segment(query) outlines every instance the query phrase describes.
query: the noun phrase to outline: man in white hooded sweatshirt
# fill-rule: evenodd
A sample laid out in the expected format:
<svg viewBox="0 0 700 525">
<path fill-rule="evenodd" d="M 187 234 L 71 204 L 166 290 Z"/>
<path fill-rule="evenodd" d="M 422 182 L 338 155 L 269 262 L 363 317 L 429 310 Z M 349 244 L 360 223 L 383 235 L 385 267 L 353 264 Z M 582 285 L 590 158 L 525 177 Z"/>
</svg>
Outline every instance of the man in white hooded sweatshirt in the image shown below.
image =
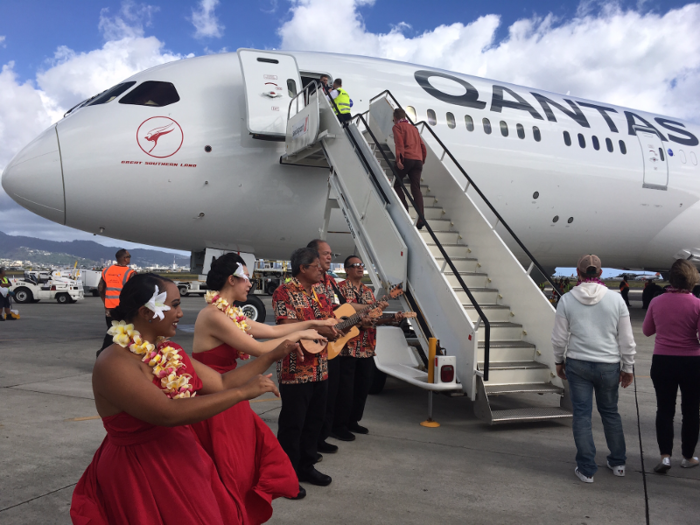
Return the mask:
<svg viewBox="0 0 700 525">
<path fill-rule="evenodd" d="M 632 383 L 635 348 L 635 344 L 628 310 L 622 297 L 617 293 L 610 291 L 599 278 L 602 272 L 600 259 L 594 255 L 585 255 L 580 258 L 577 267 L 580 282 L 568 293 L 564 294 L 558 304 L 552 338 L 556 367 L 558 376 L 568 381 L 573 410 L 573 434 L 577 449 L 575 474 L 583 482 L 592 483 L 597 469 L 595 460 L 596 450 L 592 433 L 592 397 L 595 390 L 597 408 L 602 420 L 607 444 L 610 453 L 607 457 L 607 465 L 616 476 L 625 476 L 626 447 L 618 405 L 619 383 L 624 389 Z"/>
</svg>

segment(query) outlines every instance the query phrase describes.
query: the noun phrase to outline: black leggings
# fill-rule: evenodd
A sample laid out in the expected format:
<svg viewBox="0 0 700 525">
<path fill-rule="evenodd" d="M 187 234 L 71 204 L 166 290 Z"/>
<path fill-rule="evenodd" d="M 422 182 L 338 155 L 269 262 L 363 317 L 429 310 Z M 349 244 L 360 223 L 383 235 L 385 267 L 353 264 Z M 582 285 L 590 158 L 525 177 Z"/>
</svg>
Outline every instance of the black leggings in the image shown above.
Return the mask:
<svg viewBox="0 0 700 525">
<path fill-rule="evenodd" d="M 681 433 L 682 455 L 686 458 L 692 458 L 697 444 L 700 427 L 700 356 L 684 356 L 652 355 L 651 377 L 656 392 L 657 402 L 656 427 L 657 439 L 661 455 L 671 455 L 673 447 L 674 429 L 673 425 L 677 393 L 679 386 L 681 391 L 681 400 L 682 422 Z"/>
</svg>

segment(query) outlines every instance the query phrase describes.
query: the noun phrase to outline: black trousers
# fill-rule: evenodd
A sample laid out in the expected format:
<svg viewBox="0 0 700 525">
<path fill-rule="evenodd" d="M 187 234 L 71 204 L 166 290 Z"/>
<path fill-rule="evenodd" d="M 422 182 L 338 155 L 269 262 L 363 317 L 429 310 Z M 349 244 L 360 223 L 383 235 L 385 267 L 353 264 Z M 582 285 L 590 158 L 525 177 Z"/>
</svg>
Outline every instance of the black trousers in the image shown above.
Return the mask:
<svg viewBox="0 0 700 525">
<path fill-rule="evenodd" d="M 347 356 L 340 356 L 336 358 L 341 360 L 339 388 L 336 402 L 334 424 L 335 428 L 348 429 L 350 425 L 358 423 L 362 418 L 366 402 L 372 382 L 374 371 L 373 358 L 358 358 Z"/>
<path fill-rule="evenodd" d="M 317 444 L 323 424 L 326 406 L 327 388 L 327 381 L 296 384 L 280 384 L 279 389 L 282 401 L 282 406 L 278 421 L 278 440 L 283 449 L 287 454 L 297 474 L 310 472 L 316 462 Z"/>
<path fill-rule="evenodd" d="M 328 361 L 328 390 L 323 427 L 319 436 L 319 441 L 325 441 L 329 436 L 334 426 L 334 422 L 336 402 L 340 384 L 341 369 L 342 363 L 339 355 L 333 359 Z"/>
<path fill-rule="evenodd" d="M 656 430 L 660 454 L 672 455 L 674 432 L 673 425 L 677 393 L 679 386 L 681 391 L 681 400 L 682 422 L 681 432 L 682 454 L 685 458 L 693 457 L 698 440 L 700 424 L 700 356 L 682 356 L 652 355 L 651 378 L 655 387 L 657 401 Z"/>
<path fill-rule="evenodd" d="M 411 187 L 411 194 L 417 210 L 422 214 L 424 213 L 423 196 L 420 190 L 421 179 L 423 164 L 422 160 L 404 159 L 403 162 L 404 170 L 397 169 L 398 176 L 394 183 L 394 187 L 404 207 L 408 210 L 408 203 L 401 188 L 403 177 L 407 175 L 409 179 Z"/>
<path fill-rule="evenodd" d="M 109 335 L 110 334 L 105 334 L 101 348 L 97 351 L 96 355 L 99 356 L 102 351 L 113 343 L 113 336 Z M 112 318 L 105 315 L 106 325 L 108 329 L 112 327 Z"/>
<path fill-rule="evenodd" d="M 351 113 L 340 113 L 337 115 L 340 123 L 343 124 L 352 120 L 352 116 Z"/>
<path fill-rule="evenodd" d="M 628 287 L 627 287 L 623 289 L 622 289 L 621 293 L 622 297 L 625 302 L 625 304 L 629 307 L 630 305 L 628 297 L 629 295 L 629 291 L 630 291 Z"/>
</svg>

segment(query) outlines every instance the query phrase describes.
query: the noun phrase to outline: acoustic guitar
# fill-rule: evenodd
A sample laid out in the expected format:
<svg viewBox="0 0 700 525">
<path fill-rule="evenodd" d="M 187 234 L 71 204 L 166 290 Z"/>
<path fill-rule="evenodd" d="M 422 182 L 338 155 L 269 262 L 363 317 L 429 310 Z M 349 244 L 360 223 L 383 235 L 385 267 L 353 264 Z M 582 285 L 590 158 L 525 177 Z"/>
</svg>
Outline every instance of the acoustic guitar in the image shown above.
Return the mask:
<svg viewBox="0 0 700 525">
<path fill-rule="evenodd" d="M 355 325 L 359 323 L 366 317 L 377 319 L 381 317 L 383 308 L 368 306 L 364 309 L 357 312 L 351 304 L 347 303 L 334 310 L 334 314 L 340 322 L 334 327 L 339 331 L 343 331 L 349 328 L 351 329 L 342 335 L 335 341 L 329 341 L 328 346 L 328 360 L 333 359 L 339 355 L 346 343 L 350 340 L 359 335 L 359 330 Z M 401 283 L 390 289 L 388 293 L 376 302 L 380 302 L 389 299 L 395 299 L 404 293 Z"/>
</svg>

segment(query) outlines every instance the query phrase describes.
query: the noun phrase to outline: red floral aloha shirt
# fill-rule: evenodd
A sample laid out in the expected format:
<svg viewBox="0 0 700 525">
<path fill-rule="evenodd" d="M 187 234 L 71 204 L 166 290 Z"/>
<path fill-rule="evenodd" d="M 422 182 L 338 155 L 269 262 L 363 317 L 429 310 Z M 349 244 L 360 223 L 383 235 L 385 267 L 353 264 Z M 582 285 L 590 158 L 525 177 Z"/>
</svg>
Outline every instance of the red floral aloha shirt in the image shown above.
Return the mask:
<svg viewBox="0 0 700 525">
<path fill-rule="evenodd" d="M 293 319 L 303 321 L 333 317 L 333 309 L 326 292 L 325 286 L 321 283 L 313 286 L 311 294 L 307 293 L 301 284 L 296 278 L 292 278 L 289 282 L 277 288 L 273 295 L 273 308 L 277 323 L 284 319 Z M 277 372 L 279 384 L 295 384 L 324 381 L 328 379 L 327 350 L 324 349 L 321 353 L 313 355 L 306 352 L 304 362 L 297 362 L 298 355 L 294 352 L 277 362 Z"/>
<path fill-rule="evenodd" d="M 367 358 L 375 356 L 376 338 L 376 328 L 360 328 L 360 334 L 356 337 L 350 340 L 343 349 L 340 355 L 358 358 Z M 354 286 L 348 279 L 338 284 L 339 290 L 348 303 L 371 304 L 375 303 L 375 297 L 372 291 L 368 287 L 361 283 L 359 288 Z"/>
</svg>

